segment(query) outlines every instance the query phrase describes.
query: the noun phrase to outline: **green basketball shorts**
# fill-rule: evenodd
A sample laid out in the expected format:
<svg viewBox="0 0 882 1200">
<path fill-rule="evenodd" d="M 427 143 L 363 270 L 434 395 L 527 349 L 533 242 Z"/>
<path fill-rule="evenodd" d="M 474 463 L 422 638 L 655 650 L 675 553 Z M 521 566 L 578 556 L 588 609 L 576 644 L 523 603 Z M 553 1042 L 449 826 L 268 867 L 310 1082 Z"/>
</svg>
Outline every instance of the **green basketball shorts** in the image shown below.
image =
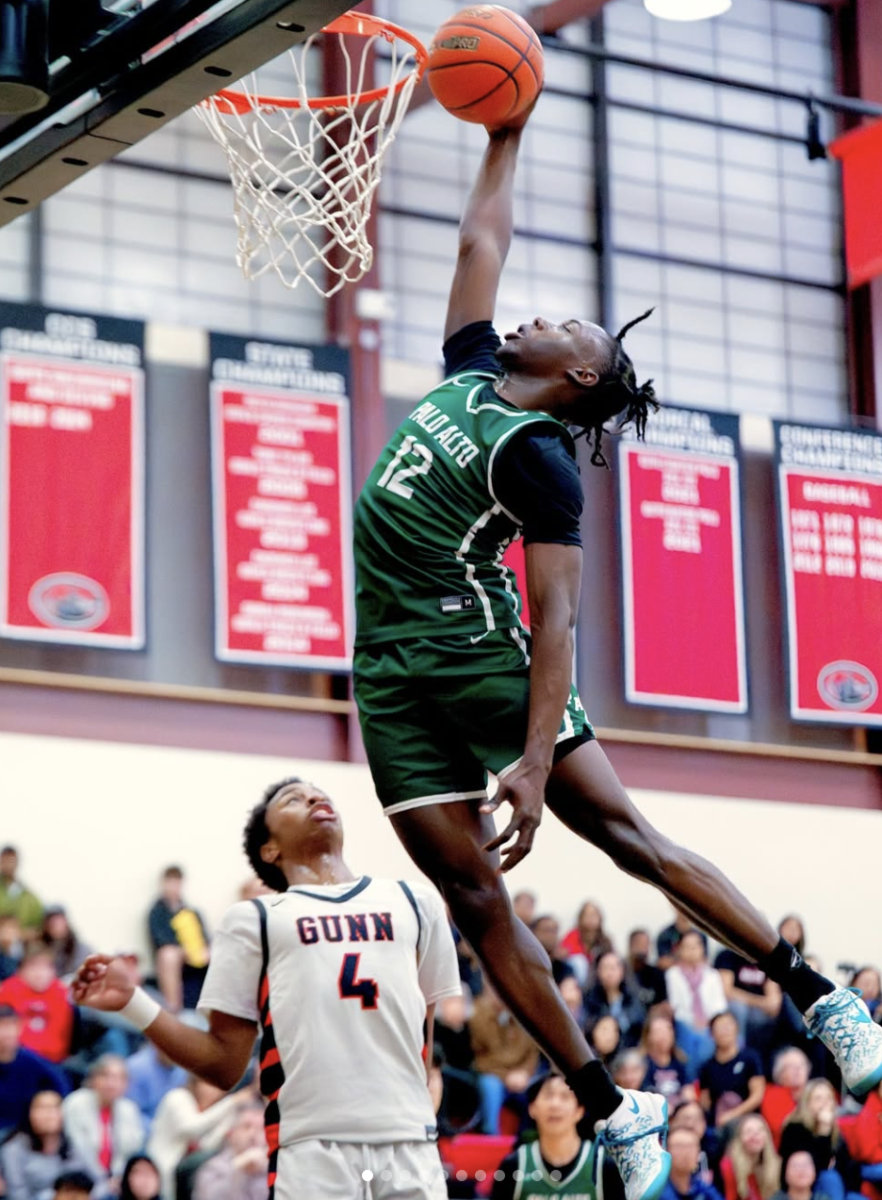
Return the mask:
<svg viewBox="0 0 882 1200">
<path fill-rule="evenodd" d="M 356 648 L 354 660 L 354 690 L 364 742 L 376 790 L 387 815 L 430 804 L 487 798 L 487 772 L 502 777 L 519 763 L 526 742 L 529 696 L 529 636 L 519 629 L 503 629 L 487 634 L 475 644 L 464 634 L 390 642 Z M 596 735 L 573 687 L 557 739 L 555 762 Z"/>
</svg>

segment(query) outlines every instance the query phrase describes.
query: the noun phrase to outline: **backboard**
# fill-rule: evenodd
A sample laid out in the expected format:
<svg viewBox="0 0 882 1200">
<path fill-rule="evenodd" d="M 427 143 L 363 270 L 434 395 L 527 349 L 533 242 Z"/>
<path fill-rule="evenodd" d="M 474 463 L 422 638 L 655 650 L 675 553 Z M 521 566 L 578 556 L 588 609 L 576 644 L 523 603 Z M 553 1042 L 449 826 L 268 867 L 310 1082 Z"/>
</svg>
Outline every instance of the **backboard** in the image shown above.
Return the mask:
<svg viewBox="0 0 882 1200">
<path fill-rule="evenodd" d="M 72 56 L 51 64 L 50 102 L 42 109 L 16 118 L 0 116 L 0 226 L 5 225 L 73 182 L 90 169 L 122 152 L 228 83 L 237 80 L 313 34 L 353 6 L 353 0 L 145 0 L 103 0 L 109 18 L 104 30 Z"/>
</svg>

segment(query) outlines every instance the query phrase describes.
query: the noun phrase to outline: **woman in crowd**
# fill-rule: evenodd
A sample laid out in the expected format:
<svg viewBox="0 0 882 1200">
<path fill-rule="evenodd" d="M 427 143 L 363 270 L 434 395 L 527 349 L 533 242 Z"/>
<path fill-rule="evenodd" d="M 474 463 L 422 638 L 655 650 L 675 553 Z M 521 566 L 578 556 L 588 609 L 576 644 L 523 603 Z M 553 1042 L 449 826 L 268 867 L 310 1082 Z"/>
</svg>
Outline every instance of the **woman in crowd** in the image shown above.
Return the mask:
<svg viewBox="0 0 882 1200">
<path fill-rule="evenodd" d="M 574 975 L 569 975 L 559 981 L 558 989 L 564 1002 L 578 1025 L 582 1026 L 586 1023 L 585 1000 L 583 992 Z"/>
<path fill-rule="evenodd" d="M 774 1200 L 813 1200 L 816 1196 L 819 1200 L 822 1193 L 816 1191 L 817 1173 L 811 1155 L 806 1152 L 800 1151 L 794 1154 L 782 1168 L 781 1190 L 776 1193 Z"/>
<path fill-rule="evenodd" d="M 64 907 L 57 904 L 44 909 L 42 925 L 37 939 L 53 951 L 56 975 L 64 982 L 68 982 L 83 961 L 92 951 L 90 947 L 81 941 L 70 925 Z"/>
<path fill-rule="evenodd" d="M 643 1029 L 640 1048 L 644 1058 L 644 1075 L 640 1090 L 655 1092 L 666 1097 L 670 1113 L 682 1101 L 696 1099 L 696 1089 L 687 1072 L 687 1057 L 677 1045 L 673 1019 L 665 1012 L 657 1009 L 649 1014 Z"/>
<path fill-rule="evenodd" d="M 806 937 L 804 925 L 800 917 L 790 914 L 782 918 L 777 928 L 778 935 L 789 941 L 800 954 L 805 956 Z"/>
<path fill-rule="evenodd" d="M 860 1189 L 860 1171 L 853 1162 L 839 1128 L 837 1117 L 837 1096 L 831 1083 L 825 1079 L 812 1079 L 805 1085 L 794 1112 L 787 1117 L 783 1126 L 780 1149 L 782 1161 L 785 1165 L 792 1155 L 805 1150 L 811 1155 L 815 1165 L 817 1177 L 816 1189 L 828 1196 L 837 1196 L 837 1189 L 855 1191 Z M 839 1178 L 828 1179 L 830 1172 Z"/>
<path fill-rule="evenodd" d="M 596 1055 L 608 1068 L 621 1048 L 621 1031 L 616 1018 L 610 1015 L 602 1015 L 593 1025 L 586 1026 L 586 1034 L 589 1044 Z"/>
<path fill-rule="evenodd" d="M 609 1015 L 615 1017 L 620 1029 L 622 1046 L 629 1048 L 637 1045 L 646 1013 L 638 998 L 629 993 L 625 984 L 625 968 L 623 960 L 613 951 L 606 951 L 598 957 L 595 964 L 595 982 L 587 994 L 585 1003 L 586 1019 L 593 1023 L 602 1016 Z"/>
<path fill-rule="evenodd" d="M 145 1154 L 136 1154 L 129 1159 L 123 1173 L 118 1200 L 162 1200 L 160 1174 L 153 1160 Z"/>
<path fill-rule="evenodd" d="M 768 1126 L 760 1114 L 750 1113 L 741 1119 L 724 1156 L 720 1164 L 725 1200 L 769 1200 L 780 1187 L 781 1173 L 781 1160 L 775 1149 Z"/>
<path fill-rule="evenodd" d="M 698 930 L 689 930 L 684 933 L 675 947 L 675 962 L 665 973 L 667 991 L 675 1022 L 678 1042 L 688 1055 L 690 1068 L 697 1074 L 700 1065 L 714 1053 L 715 1045 L 709 1033 L 709 1024 L 716 1015 L 726 1010 L 728 1006 L 720 973 L 708 963 L 704 937 Z"/>
<path fill-rule="evenodd" d="M 61 1096 L 57 1092 L 43 1091 L 36 1094 L 31 1100 L 26 1118 L 20 1130 L 0 1148 L 0 1173 L 6 1184 L 5 1200 L 49 1200 L 54 1194 L 54 1180 L 64 1171 L 86 1169 L 86 1164 L 73 1150 L 64 1132 Z"/>
<path fill-rule="evenodd" d="M 594 902 L 586 901 L 579 910 L 576 926 L 562 939 L 561 946 L 583 989 L 589 985 L 593 967 L 599 957 L 613 949 L 612 942 L 603 929 L 603 915 L 601 909 Z"/>
</svg>

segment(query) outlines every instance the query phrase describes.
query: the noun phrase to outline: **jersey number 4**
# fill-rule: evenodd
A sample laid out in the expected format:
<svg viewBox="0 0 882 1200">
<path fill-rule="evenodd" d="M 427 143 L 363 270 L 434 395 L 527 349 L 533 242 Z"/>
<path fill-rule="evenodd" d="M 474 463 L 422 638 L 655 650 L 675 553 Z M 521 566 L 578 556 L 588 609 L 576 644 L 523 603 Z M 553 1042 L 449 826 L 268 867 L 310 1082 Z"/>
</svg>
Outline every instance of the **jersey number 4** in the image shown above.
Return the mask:
<svg viewBox="0 0 882 1200">
<path fill-rule="evenodd" d="M 373 979 L 357 979 L 357 975 L 360 958 L 360 954 L 348 954 L 344 956 L 339 979 L 339 991 L 341 998 L 360 998 L 362 1009 L 376 1009 L 379 990 L 379 984 Z"/>
<path fill-rule="evenodd" d="M 413 435 L 407 435 L 398 450 L 377 482 L 377 486 L 409 500 L 413 494 L 413 488 L 402 481 L 406 479 L 427 473 L 432 465 L 434 455 L 429 448 L 417 441 Z M 401 466 L 402 461 L 411 455 L 419 460 L 413 465 Z"/>
</svg>

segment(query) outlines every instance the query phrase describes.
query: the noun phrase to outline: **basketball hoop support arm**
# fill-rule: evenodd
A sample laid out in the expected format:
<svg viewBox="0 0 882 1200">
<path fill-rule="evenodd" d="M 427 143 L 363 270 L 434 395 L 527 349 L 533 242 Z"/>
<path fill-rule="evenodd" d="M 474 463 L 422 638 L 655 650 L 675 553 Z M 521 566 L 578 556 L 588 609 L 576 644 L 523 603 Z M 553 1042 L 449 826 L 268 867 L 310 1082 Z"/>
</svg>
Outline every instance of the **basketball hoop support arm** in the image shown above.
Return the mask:
<svg viewBox="0 0 882 1200">
<path fill-rule="evenodd" d="M 44 128 L 32 140 L 17 136 L 13 150 L 5 155 L 0 147 L 0 227 L 34 207 L 93 168 L 137 142 L 218 90 L 224 80 L 235 81 L 308 37 L 351 7 L 349 0 L 251 0 L 214 20 L 147 62 L 133 67 L 108 84 L 99 103 L 64 126 Z M 158 26 L 135 26 L 152 12 L 171 12 L 172 4 L 162 1 L 131 20 L 131 27 L 150 30 L 150 42 Z M 191 15 L 204 13 L 211 6 L 204 0 L 189 0 L 185 10 Z M 54 99 L 38 116 L 41 120 L 52 114 Z M 70 103 L 68 87 L 58 97 Z M 14 134 L 27 128 L 20 122 L 15 123 Z M 144 45 L 140 51 L 145 54 L 152 46 Z"/>
</svg>

